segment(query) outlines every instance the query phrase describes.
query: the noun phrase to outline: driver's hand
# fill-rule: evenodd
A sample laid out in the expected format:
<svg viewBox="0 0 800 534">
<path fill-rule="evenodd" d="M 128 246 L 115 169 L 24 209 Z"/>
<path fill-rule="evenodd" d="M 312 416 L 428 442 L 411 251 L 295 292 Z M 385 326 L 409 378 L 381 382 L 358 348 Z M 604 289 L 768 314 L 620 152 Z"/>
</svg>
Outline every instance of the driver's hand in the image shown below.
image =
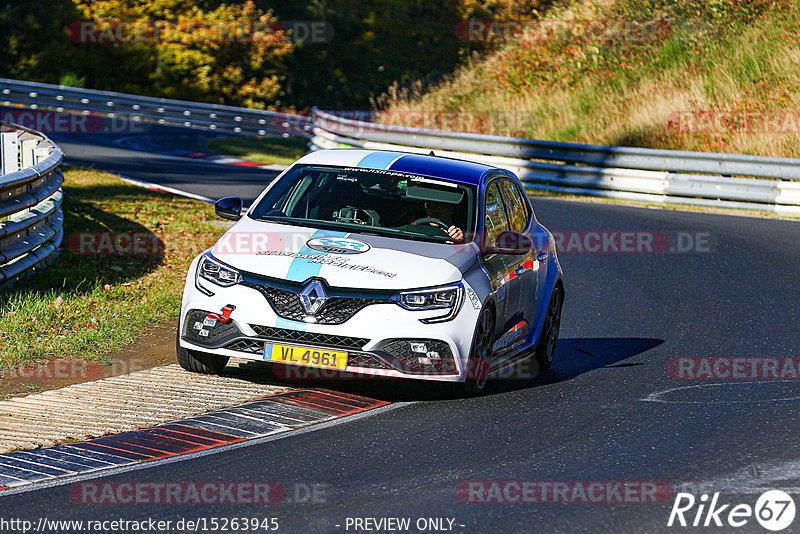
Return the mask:
<svg viewBox="0 0 800 534">
<path fill-rule="evenodd" d="M 459 241 L 463 241 L 464 237 L 463 232 L 460 228 L 454 226 L 450 226 L 447 231 L 447 232 L 454 240 Z"/>
</svg>

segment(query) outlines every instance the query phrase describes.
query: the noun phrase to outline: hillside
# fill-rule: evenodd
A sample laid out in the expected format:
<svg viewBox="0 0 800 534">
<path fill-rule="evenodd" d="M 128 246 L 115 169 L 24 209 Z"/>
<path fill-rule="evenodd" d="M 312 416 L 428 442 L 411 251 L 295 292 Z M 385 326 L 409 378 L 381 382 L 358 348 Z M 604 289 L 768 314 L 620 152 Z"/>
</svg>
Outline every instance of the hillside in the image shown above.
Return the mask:
<svg viewBox="0 0 800 534">
<path fill-rule="evenodd" d="M 364 109 L 374 95 L 380 95 L 392 83 L 423 79 L 435 82 L 453 71 L 470 53 L 491 47 L 485 43 L 454 39 L 453 30 L 461 20 L 469 18 L 511 18 L 536 11 L 547 12 L 554 0 L 447 0 L 443 2 L 388 0 L 365 2 L 358 0 L 299 0 L 292 2 L 273 0 L 250 0 L 235 2 L 216 0 L 38 0 L 34 2 L 7 2 L 0 7 L 0 77 L 146 95 L 286 111 L 307 110 L 316 105 L 329 109 Z"/>
<path fill-rule="evenodd" d="M 495 50 L 460 68 L 454 75 L 428 92 L 393 90 L 374 103 L 377 108 L 385 111 L 384 122 L 435 127 L 455 124 L 470 131 L 572 142 L 800 157 L 800 7 L 796 2 L 753 0 L 589 0 L 554 9 L 538 21 L 510 27 L 504 20 L 494 26 L 486 25 L 475 36 L 498 43 Z"/>
</svg>

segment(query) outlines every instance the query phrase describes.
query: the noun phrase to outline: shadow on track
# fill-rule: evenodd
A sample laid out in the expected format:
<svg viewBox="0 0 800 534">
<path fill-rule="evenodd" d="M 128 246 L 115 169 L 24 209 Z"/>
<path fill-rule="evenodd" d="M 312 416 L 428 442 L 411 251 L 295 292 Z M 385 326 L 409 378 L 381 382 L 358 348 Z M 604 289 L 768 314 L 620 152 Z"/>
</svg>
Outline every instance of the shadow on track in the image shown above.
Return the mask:
<svg viewBox="0 0 800 534">
<path fill-rule="evenodd" d="M 641 363 L 619 363 L 624 360 L 645 352 L 663 343 L 661 339 L 643 338 L 566 338 L 559 341 L 554 362 L 550 370 L 540 373 L 533 359 L 528 359 L 511 368 L 500 377 L 489 381 L 485 395 L 503 394 L 507 392 L 543 386 L 572 379 L 584 373 L 601 368 L 615 368 L 624 373 L 626 367 L 642 365 Z M 278 382 L 292 387 L 307 388 L 320 388 L 349 393 L 392 402 L 429 401 L 452 399 L 452 395 L 443 394 L 438 384 L 419 380 L 375 378 L 366 377 L 362 379 L 336 378 L 322 380 L 317 378 L 285 380 L 286 372 L 276 369 L 264 362 L 248 361 L 237 367 L 227 367 L 225 374 L 242 379 L 258 382 L 273 383 Z"/>
<path fill-rule="evenodd" d="M 559 340 L 552 366 L 549 370 L 540 373 L 533 359 L 525 360 L 489 384 L 487 394 L 500 393 L 557 383 L 572 379 L 582 374 L 601 368 L 612 368 L 621 369 L 643 365 L 642 363 L 619 363 L 627 359 L 652 349 L 662 344 L 665 340 L 649 338 L 623 337 L 625 338 L 565 338 Z"/>
</svg>

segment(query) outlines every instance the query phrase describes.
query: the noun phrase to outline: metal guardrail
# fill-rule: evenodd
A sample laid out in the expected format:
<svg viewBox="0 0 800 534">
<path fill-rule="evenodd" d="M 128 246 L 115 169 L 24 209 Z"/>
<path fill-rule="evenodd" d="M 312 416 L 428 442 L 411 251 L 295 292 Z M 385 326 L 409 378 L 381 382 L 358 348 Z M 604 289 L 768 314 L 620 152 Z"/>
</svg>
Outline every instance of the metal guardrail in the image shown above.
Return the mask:
<svg viewBox="0 0 800 534">
<path fill-rule="evenodd" d="M 61 208 L 63 175 L 58 167 L 64 156 L 60 148 L 42 133 L 14 124 L 9 123 L 2 126 L 4 130 L 0 139 L 0 285 L 42 265 L 55 255 L 63 239 L 63 214 Z M 237 134 L 250 136 L 289 135 L 311 136 L 312 120 L 305 116 L 219 105 L 140 96 L 114 92 L 92 90 L 0 78 L 0 105 L 38 110 L 43 110 L 127 120 L 133 123 L 154 123 L 200 129 L 227 134 Z"/>
<path fill-rule="evenodd" d="M 481 162 L 509 169 L 517 174 L 530 190 L 547 190 L 658 202 L 670 202 L 773 211 L 788 214 L 800 214 L 800 159 L 576 144 L 386 125 L 344 117 L 314 109 L 310 117 L 227 106 L 145 97 L 120 93 L 82 89 L 0 78 L 0 104 L 114 117 L 251 136 L 279 134 L 311 136 L 311 149 L 347 146 L 426 153 L 433 150 L 440 155 Z"/>
<path fill-rule="evenodd" d="M 62 189 L 63 175 L 59 167 L 63 159 L 63 151 L 43 134 L 12 124 L 0 124 L 0 285 L 13 280 L 22 274 L 43 265 L 56 253 L 63 239 Z"/>
<path fill-rule="evenodd" d="M 309 136 L 312 127 L 311 119 L 305 116 L 220 105 L 140 96 L 114 92 L 93 90 L 0 78 L 0 105 L 19 105 L 33 109 L 46 108 L 58 111 L 101 115 L 106 117 L 127 119 L 133 122 L 153 122 L 161 124 L 208 130 L 222 133 L 261 136 L 278 134 Z"/>
<path fill-rule="evenodd" d="M 800 214 L 800 159 L 619 147 L 584 145 L 386 125 L 352 119 L 314 109 L 312 114 L 314 121 L 312 148 L 335 148 L 343 146 L 427 153 L 433 150 L 439 155 L 479 162 L 506 168 L 518 175 L 528 188 L 659 202 L 670 202 L 773 211 L 785 214 Z"/>
</svg>

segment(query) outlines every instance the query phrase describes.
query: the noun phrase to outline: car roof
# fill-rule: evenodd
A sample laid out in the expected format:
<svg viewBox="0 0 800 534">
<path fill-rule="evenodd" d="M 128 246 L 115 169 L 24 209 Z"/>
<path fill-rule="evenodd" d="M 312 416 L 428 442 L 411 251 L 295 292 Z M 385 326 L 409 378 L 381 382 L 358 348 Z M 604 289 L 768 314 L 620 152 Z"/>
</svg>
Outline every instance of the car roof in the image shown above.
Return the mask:
<svg viewBox="0 0 800 534">
<path fill-rule="evenodd" d="M 319 164 L 390 170 L 449 180 L 466 184 L 479 185 L 482 178 L 489 171 L 498 170 L 497 167 L 444 157 L 391 151 L 348 149 L 326 149 L 309 153 L 298 160 L 297 164 Z"/>
</svg>

